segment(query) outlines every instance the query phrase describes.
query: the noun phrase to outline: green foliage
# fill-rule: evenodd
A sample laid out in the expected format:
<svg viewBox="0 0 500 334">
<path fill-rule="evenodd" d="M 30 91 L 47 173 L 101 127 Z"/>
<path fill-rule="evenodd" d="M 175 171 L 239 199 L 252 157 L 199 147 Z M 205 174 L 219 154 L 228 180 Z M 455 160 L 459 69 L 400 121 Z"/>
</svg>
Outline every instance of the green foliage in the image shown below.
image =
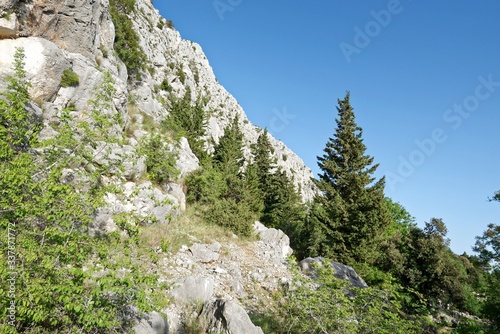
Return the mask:
<svg viewBox="0 0 500 334">
<path fill-rule="evenodd" d="M 496 191 L 494 194 L 494 196 L 489 200 L 496 201 L 500 201 L 500 191 Z"/>
<path fill-rule="evenodd" d="M 146 56 L 140 46 L 139 37 L 133 26 L 132 22 L 129 16 L 135 12 L 135 0 L 110 0 L 110 14 L 115 27 L 115 35 L 114 48 L 118 56 L 124 63 L 127 68 L 129 75 L 129 79 L 140 79 L 140 72 L 145 70 L 147 62 Z"/>
<path fill-rule="evenodd" d="M 173 91 L 172 90 L 172 86 L 170 86 L 168 80 L 165 78 L 160 85 L 159 89 L 169 92 Z"/>
<path fill-rule="evenodd" d="M 103 205 L 104 193 L 117 191 L 101 182 L 103 176 L 109 177 L 120 170 L 119 166 L 113 169 L 94 165 L 93 161 L 98 151 L 108 152 L 103 141 L 120 142 L 112 130 L 115 121 L 120 120 L 110 110 L 114 93 L 111 76 L 105 73 L 103 83 L 97 90 L 97 99 L 89 102 L 91 109 L 81 121 L 71 120 L 70 110 L 62 110 L 58 134 L 53 138 L 39 143 L 36 139 L 39 127 L 26 110 L 29 104 L 28 84 L 25 79 L 22 50 L 16 50 L 15 76 L 7 78 L 8 89 L 0 103 L 0 227 L 8 234 L 0 240 L 0 318 L 9 320 L 0 325 L 0 332 L 66 333 L 71 332 L 126 332 L 139 314 L 131 306 L 146 311 L 163 300 L 146 291 L 157 279 L 142 268 L 144 255 L 136 244 L 136 238 L 122 239 L 118 233 L 92 237 L 89 232 L 98 209 Z M 15 303 L 14 318 L 7 317 L 11 303 Z"/>
<path fill-rule="evenodd" d="M 0 94 L 0 162 L 7 162 L 11 160 L 20 152 L 26 152 L 33 146 L 37 144 L 37 134 L 40 129 L 40 123 L 33 114 L 27 111 L 30 100 L 28 90 L 30 86 L 26 79 L 26 72 L 24 69 L 24 50 L 17 47 L 14 58 L 14 76 L 6 76 L 7 91 Z"/>
<path fill-rule="evenodd" d="M 163 30 L 165 24 L 164 20 L 160 18 L 160 19 L 157 24 L 157 28 L 161 30 Z"/>
<path fill-rule="evenodd" d="M 78 86 L 79 82 L 79 78 L 77 74 L 71 69 L 65 69 L 63 72 L 60 83 L 61 87 L 71 87 Z"/>
<path fill-rule="evenodd" d="M 290 244 L 298 256 L 306 257 L 307 237 L 306 239 L 304 222 L 307 215 L 307 207 L 301 202 L 301 198 L 295 187 L 293 181 L 287 176 L 285 172 L 278 168 L 274 173 L 269 175 L 266 183 L 268 186 L 265 193 L 265 202 L 261 220 L 266 226 L 273 227 L 281 230 L 290 237 Z"/>
<path fill-rule="evenodd" d="M 315 267 L 316 279 L 314 280 L 301 274 L 293 263 L 294 273 L 292 287 L 286 291 L 281 303 L 274 317 L 274 324 L 270 326 L 273 333 L 385 333 L 422 333 L 422 328 L 418 321 L 411 321 L 405 318 L 397 301 L 396 294 L 392 291 L 383 291 L 371 288 L 361 289 L 350 287 L 348 282 L 334 277 L 334 270 L 329 262 L 324 262 L 324 265 Z"/>
<path fill-rule="evenodd" d="M 430 222 L 426 223 L 425 228 L 421 229 L 415 226 L 411 227 L 408 234 L 399 233 L 382 243 L 382 255 L 378 260 L 377 266 L 395 277 L 406 291 L 408 310 L 421 312 L 421 305 L 429 302 L 434 305 L 452 303 L 463 309 L 467 308 L 470 312 L 478 312 L 478 306 L 473 306 L 477 301 L 471 290 L 474 281 L 470 279 L 475 270 L 473 264 L 465 257 L 460 257 L 452 253 L 449 247 L 449 241 L 446 237 L 447 228 L 441 219 L 432 218 Z"/>
<path fill-rule="evenodd" d="M 162 122 L 162 127 L 167 130 L 173 131 L 177 137 L 185 136 L 187 138 L 193 152 L 201 161 L 208 157 L 204 149 L 204 142 L 201 138 L 205 133 L 206 117 L 207 117 L 202 100 L 198 100 L 193 106 L 191 103 L 191 90 L 188 88 L 183 98 L 179 99 L 171 98 L 173 99 L 172 104 L 169 110 L 169 114 L 166 119 Z"/>
<path fill-rule="evenodd" d="M 464 319 L 459 322 L 457 329 L 456 327 L 452 332 L 454 334 L 486 334 L 488 333 L 485 325 L 480 323 L 479 322 L 467 319 Z"/>
<path fill-rule="evenodd" d="M 184 83 L 185 85 L 186 76 L 184 71 L 183 68 L 182 63 L 177 70 L 176 74 L 183 85 Z"/>
<path fill-rule="evenodd" d="M 252 235 L 253 231 L 253 222 L 255 217 L 244 202 L 238 202 L 231 198 L 222 198 L 212 204 L 208 210 L 206 210 L 204 216 L 207 222 L 227 228 L 235 233 L 235 234 L 247 237 Z"/>
<path fill-rule="evenodd" d="M 484 290 L 487 296 L 484 304 L 483 313 L 486 318 L 492 322 L 491 326 L 492 330 L 500 331 L 500 269 L 496 269 L 487 275 L 486 281 L 487 279 L 486 287 Z"/>
<path fill-rule="evenodd" d="M 313 254 L 330 256 L 343 263 L 365 262 L 372 263 L 376 257 L 376 248 L 378 243 L 390 222 L 384 202 L 384 177 L 374 183 L 373 174 L 379 165 L 373 165 L 373 158 L 365 154 L 366 148 L 362 139 L 362 129 L 356 124 L 354 113 L 349 101 L 349 92 L 343 100 L 338 100 L 339 105 L 337 109 L 339 116 L 337 120 L 337 128 L 332 139 L 327 143 L 322 157 L 318 157 L 318 164 L 322 172 L 319 180 L 315 182 L 322 193 L 314 198 L 317 204 L 313 206 L 313 211 L 308 225 L 310 229 L 310 248 Z"/>
<path fill-rule="evenodd" d="M 407 235 L 412 227 L 416 227 L 415 218 L 399 203 L 393 201 L 389 198 L 385 197 L 385 204 L 388 212 L 391 218 L 391 223 L 388 227 L 386 231 L 386 237 L 391 237 L 399 232 L 403 235 Z"/>
<path fill-rule="evenodd" d="M 0 17 L 7 20 L 10 20 L 12 16 L 12 12 L 11 11 L 7 11 L 3 13 Z"/>
<path fill-rule="evenodd" d="M 206 162 L 203 166 L 189 175 L 186 179 L 186 184 L 188 189 L 187 200 L 189 202 L 213 203 L 219 199 L 226 191 L 226 184 L 224 175 L 215 168 L 211 162 Z"/>
<path fill-rule="evenodd" d="M 226 128 L 223 136 L 219 139 L 219 143 L 215 146 L 213 156 L 207 156 L 202 161 L 202 168 L 190 175 L 185 181 L 188 189 L 187 198 L 188 202 L 199 202 L 207 204 L 204 214 L 205 219 L 209 222 L 231 229 L 234 233 L 245 236 L 252 235 L 252 223 L 259 217 L 262 204 L 258 180 L 253 168 L 249 167 L 244 174 L 242 170 L 244 159 L 242 150 L 243 142 L 243 136 L 238 124 L 238 119 L 234 119 Z"/>
<path fill-rule="evenodd" d="M 150 134 L 145 137 L 137 153 L 146 157 L 147 174 L 149 179 L 158 183 L 163 183 L 177 179 L 179 172 L 176 168 L 176 156 L 168 146 L 167 138 L 157 133 L 155 134 Z"/>
<path fill-rule="evenodd" d="M 225 127 L 224 134 L 219 140 L 219 143 L 215 148 L 213 156 L 214 161 L 217 167 L 223 174 L 229 177 L 238 175 L 243 166 L 244 158 L 242 149 L 243 143 L 243 135 L 239 127 L 239 119 L 236 117 L 229 126 Z"/>
<path fill-rule="evenodd" d="M 492 223 L 488 225 L 488 229 L 481 236 L 477 236 L 475 245 L 472 249 L 479 254 L 479 259 L 486 265 L 496 268 L 500 267 L 500 226 Z"/>
</svg>

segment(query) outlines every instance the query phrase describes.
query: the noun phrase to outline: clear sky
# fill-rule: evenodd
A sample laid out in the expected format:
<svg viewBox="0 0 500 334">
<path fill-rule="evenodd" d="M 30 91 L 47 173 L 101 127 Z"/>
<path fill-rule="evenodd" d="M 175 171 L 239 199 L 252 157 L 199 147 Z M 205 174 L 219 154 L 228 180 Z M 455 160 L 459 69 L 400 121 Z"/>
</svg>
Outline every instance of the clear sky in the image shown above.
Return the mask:
<svg viewBox="0 0 500 334">
<path fill-rule="evenodd" d="M 500 203 L 486 201 L 500 186 L 500 0 L 469 1 L 367 0 L 362 1 L 206 0 L 155 0 L 154 5 L 166 19 L 171 19 L 183 38 L 192 40 L 202 46 L 220 83 L 236 98 L 254 124 L 268 129 L 301 157 L 317 176 L 318 170 L 316 156 L 322 155 L 325 144 L 334 133 L 337 99 L 350 92 L 358 123 L 362 128 L 367 151 L 380 165 L 376 176 L 387 176 L 386 195 L 399 202 L 415 217 L 420 227 L 432 217 L 442 218 L 447 225 L 452 249 L 457 253 L 470 252 L 475 236 L 481 234 L 489 223 L 500 224 Z M 277 113 L 289 115 L 281 126 L 272 126 Z"/>
</svg>

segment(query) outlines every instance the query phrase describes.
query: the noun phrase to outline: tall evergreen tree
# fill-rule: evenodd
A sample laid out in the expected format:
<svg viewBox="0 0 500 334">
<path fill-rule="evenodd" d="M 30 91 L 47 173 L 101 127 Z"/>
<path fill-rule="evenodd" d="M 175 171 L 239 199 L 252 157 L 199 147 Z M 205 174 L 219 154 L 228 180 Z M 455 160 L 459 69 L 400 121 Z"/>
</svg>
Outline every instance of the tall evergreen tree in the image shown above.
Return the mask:
<svg viewBox="0 0 500 334">
<path fill-rule="evenodd" d="M 272 147 L 269 141 L 267 129 L 265 129 L 259 136 L 256 143 L 251 146 L 251 149 L 253 157 L 253 162 L 247 166 L 244 176 L 246 187 L 251 195 L 251 199 L 250 203 L 252 210 L 260 216 L 265 207 L 266 195 L 269 189 L 269 183 L 270 177 L 275 166 L 271 157 L 272 151 Z"/>
<path fill-rule="evenodd" d="M 243 145 L 243 135 L 239 127 L 237 116 L 225 129 L 224 135 L 219 140 L 219 142 L 215 149 L 213 157 L 218 168 L 224 175 L 231 176 L 235 176 L 239 174 L 244 162 L 244 157 L 242 149 Z"/>
<path fill-rule="evenodd" d="M 309 225 L 310 233 L 310 251 L 315 255 L 324 255 L 348 263 L 356 262 L 365 263 L 372 263 L 376 256 L 376 244 L 390 221 L 384 202 L 384 192 L 385 178 L 375 181 L 373 175 L 379 164 L 373 164 L 373 158 L 365 153 L 366 147 L 362 138 L 362 129 L 356 124 L 354 112 L 349 100 L 350 96 L 348 92 L 343 100 L 338 100 L 338 117 L 336 121 L 337 127 L 333 137 L 329 139 L 324 150 L 324 155 L 318 158 L 318 164 L 322 172 L 315 182 L 321 192 L 315 199 L 312 209 Z"/>
<path fill-rule="evenodd" d="M 266 226 L 280 229 L 287 234 L 290 238 L 291 245 L 299 256 L 303 256 L 303 225 L 306 214 L 306 206 L 301 203 L 301 197 L 295 187 L 293 180 L 288 177 L 284 171 L 279 168 L 272 175 L 271 173 L 267 179 L 268 190 L 266 190 L 265 197 L 264 207 L 261 220 Z"/>
</svg>

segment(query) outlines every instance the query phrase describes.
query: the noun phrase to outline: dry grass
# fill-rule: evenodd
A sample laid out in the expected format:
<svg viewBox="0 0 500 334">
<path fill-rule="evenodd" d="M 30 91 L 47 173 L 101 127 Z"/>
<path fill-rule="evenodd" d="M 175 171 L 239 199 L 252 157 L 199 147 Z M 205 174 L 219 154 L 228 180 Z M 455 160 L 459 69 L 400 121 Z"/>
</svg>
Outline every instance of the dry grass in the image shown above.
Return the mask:
<svg viewBox="0 0 500 334">
<path fill-rule="evenodd" d="M 171 222 L 163 224 L 158 223 L 148 226 L 142 227 L 139 234 L 140 241 L 153 248 L 160 247 L 165 251 L 167 250 L 174 254 L 184 245 L 189 246 L 196 242 L 205 243 L 211 243 L 217 241 L 221 243 L 232 242 L 237 244 L 246 243 L 249 239 L 235 237 L 232 232 L 220 226 L 206 223 L 201 214 L 203 207 L 199 205 L 191 205 L 178 217 L 173 219 Z"/>
</svg>

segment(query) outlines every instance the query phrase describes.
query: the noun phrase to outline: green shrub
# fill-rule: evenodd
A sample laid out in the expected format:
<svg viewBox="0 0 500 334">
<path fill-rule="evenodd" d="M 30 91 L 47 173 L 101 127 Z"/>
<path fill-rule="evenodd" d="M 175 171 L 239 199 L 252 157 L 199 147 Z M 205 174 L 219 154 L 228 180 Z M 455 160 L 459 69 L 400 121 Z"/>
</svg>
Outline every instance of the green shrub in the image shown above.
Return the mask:
<svg viewBox="0 0 500 334">
<path fill-rule="evenodd" d="M 284 291 L 284 295 L 280 296 L 279 303 L 274 314 L 260 315 L 254 316 L 256 323 L 265 325 L 271 333 L 348 333 L 399 334 L 422 333 L 422 324 L 418 321 L 407 320 L 402 312 L 391 290 L 379 290 L 371 288 L 360 289 L 351 287 L 348 281 L 338 279 L 334 277 L 334 269 L 326 260 L 322 265 L 315 268 L 316 276 L 314 280 L 300 273 L 295 263 L 291 261 L 289 265 L 293 271 L 293 279 L 291 287 Z"/>
<path fill-rule="evenodd" d="M 60 83 L 61 87 L 73 87 L 78 85 L 79 83 L 79 78 L 77 74 L 71 69 L 65 69 L 63 72 Z"/>
<path fill-rule="evenodd" d="M 132 22 L 127 14 L 132 14 L 135 10 L 135 0 L 110 0 L 110 12 L 112 20 L 115 26 L 115 36 L 114 47 L 118 56 L 125 64 L 129 73 L 129 79 L 140 78 L 140 72 L 145 70 L 147 62 L 146 56 L 140 46 L 139 37 L 134 28 Z"/>
<path fill-rule="evenodd" d="M 171 87 L 168 81 L 169 80 L 165 78 L 160 85 L 159 89 L 169 92 L 173 91 L 172 90 L 172 85 Z"/>
<path fill-rule="evenodd" d="M 238 235 L 247 237 L 252 235 L 253 231 L 253 223 L 256 217 L 243 202 L 238 203 L 232 199 L 228 199 L 224 198 L 217 201 L 211 205 L 204 215 L 205 218 L 208 223 L 215 224 L 227 228 Z"/>
<path fill-rule="evenodd" d="M 166 138 L 159 134 L 153 134 L 147 136 L 143 141 L 138 153 L 146 157 L 147 174 L 149 179 L 154 182 L 161 183 L 175 180 L 178 177 L 179 173 L 175 166 L 176 162 L 176 156 L 172 153 L 168 147 Z"/>
<path fill-rule="evenodd" d="M 163 30 L 165 24 L 163 19 L 160 19 L 158 23 L 157 24 L 157 28 L 161 30 Z"/>
<path fill-rule="evenodd" d="M 186 77 L 185 73 L 183 69 L 183 66 L 182 65 L 178 68 L 176 73 L 180 80 L 182 84 L 185 84 Z"/>
</svg>

